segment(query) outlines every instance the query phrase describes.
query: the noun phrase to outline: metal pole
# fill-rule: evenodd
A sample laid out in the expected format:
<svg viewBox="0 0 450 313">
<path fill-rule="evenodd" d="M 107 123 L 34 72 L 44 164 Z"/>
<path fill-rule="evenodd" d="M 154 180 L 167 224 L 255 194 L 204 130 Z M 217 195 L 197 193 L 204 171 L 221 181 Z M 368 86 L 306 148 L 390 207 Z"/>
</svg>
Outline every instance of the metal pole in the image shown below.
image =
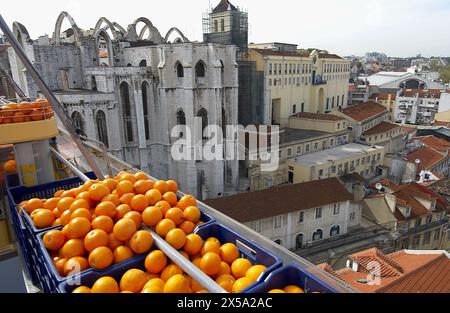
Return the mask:
<svg viewBox="0 0 450 313">
<path fill-rule="evenodd" d="M 62 123 L 69 133 L 90 167 L 94 172 L 98 179 L 105 179 L 100 169 L 93 158 L 84 147 L 82 142 L 73 127 L 70 119 L 67 115 L 62 106 L 58 100 L 47 86 L 26 55 L 18 41 L 16 39 L 3 18 L 0 13 L 0 28 L 8 39 L 9 42 L 16 53 L 39 87 L 41 91 L 48 100 L 53 109 L 58 116 Z"/>
<path fill-rule="evenodd" d="M 207 275 L 204 273 L 191 262 L 185 258 L 175 249 L 150 228 L 143 226 L 143 229 L 150 232 L 154 240 L 155 245 L 169 258 L 176 264 L 185 272 L 198 282 L 202 286 L 207 290 L 212 293 L 227 293 L 226 291 Z"/>
<path fill-rule="evenodd" d="M 80 136 L 80 138 L 81 140 L 90 141 L 99 145 L 100 149 L 101 149 L 105 160 L 107 164 L 108 175 L 111 177 L 113 176 L 110 158 L 109 157 L 109 153 L 108 153 L 106 145 L 102 142 L 94 139 L 89 138 L 85 136 Z"/>
<path fill-rule="evenodd" d="M 83 181 L 86 182 L 90 180 L 90 178 L 88 177 L 71 163 L 67 160 L 53 148 L 50 148 L 50 150 L 57 159 L 63 163 L 76 175 Z"/>
</svg>

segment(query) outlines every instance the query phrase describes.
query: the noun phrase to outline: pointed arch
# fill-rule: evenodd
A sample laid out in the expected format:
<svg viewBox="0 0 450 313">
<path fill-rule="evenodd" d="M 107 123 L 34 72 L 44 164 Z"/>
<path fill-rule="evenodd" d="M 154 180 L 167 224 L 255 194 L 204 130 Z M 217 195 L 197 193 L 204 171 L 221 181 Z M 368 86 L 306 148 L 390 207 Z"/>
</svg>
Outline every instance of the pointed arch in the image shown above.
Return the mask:
<svg viewBox="0 0 450 313">
<path fill-rule="evenodd" d="M 18 22 L 14 22 L 13 25 L 13 33 L 15 37 L 23 47 L 25 43 L 31 41 L 29 33 L 25 26 Z"/>
<path fill-rule="evenodd" d="M 124 81 L 120 85 L 120 93 L 123 111 L 125 134 L 126 139 L 129 143 L 134 141 L 133 130 L 133 123 L 131 103 L 130 92 L 130 87 L 128 83 Z"/>
<path fill-rule="evenodd" d="M 107 126 L 106 117 L 105 113 L 101 110 L 99 110 L 96 114 L 95 118 L 96 120 L 96 124 L 98 140 L 102 142 L 107 147 L 109 146 L 108 133 Z"/>
<path fill-rule="evenodd" d="M 79 28 L 70 14 L 64 11 L 62 12 L 61 12 L 57 19 L 53 36 L 53 41 L 56 45 L 60 45 L 61 43 L 61 28 L 63 21 L 67 18 L 71 25 L 75 35 L 75 40 L 78 44 L 79 41 L 82 36 L 82 32 L 80 28 Z"/>
<path fill-rule="evenodd" d="M 199 61 L 198 61 L 195 67 L 195 76 L 196 78 L 200 77 L 201 78 L 206 76 L 206 64 L 201 60 Z"/>
<path fill-rule="evenodd" d="M 178 33 L 179 37 L 176 38 L 181 38 L 182 42 L 190 42 L 188 38 L 184 36 L 184 34 L 176 27 L 172 27 L 167 33 L 164 40 L 167 43 L 171 34 L 174 32 Z"/>
<path fill-rule="evenodd" d="M 122 32 L 117 30 L 113 23 L 106 18 L 105 17 L 101 17 L 97 22 L 94 29 L 94 34 L 97 34 L 100 30 L 102 25 L 106 22 L 107 26 L 102 28 L 105 31 L 109 29 L 110 29 L 113 35 L 113 39 L 115 40 L 120 39 L 125 35 Z"/>
<path fill-rule="evenodd" d="M 161 35 L 158 29 L 154 26 L 150 20 L 144 17 L 140 17 L 134 21 L 133 26 L 136 27 L 138 23 L 142 22 L 146 25 L 144 27 L 141 31 L 139 35 L 139 40 L 143 40 L 144 38 L 143 37 L 146 31 L 147 30 L 151 31 L 149 37 L 145 40 L 150 40 L 157 44 L 161 44 L 165 42 L 164 38 Z"/>
<path fill-rule="evenodd" d="M 100 46 L 100 38 L 102 38 L 106 41 L 108 57 L 108 66 L 113 66 L 114 64 L 114 52 L 111 38 L 105 28 L 101 28 L 103 29 L 98 30 L 94 35 L 96 46 L 99 64 L 99 66 L 104 66 L 101 62 L 99 54 Z"/>
<path fill-rule="evenodd" d="M 127 32 L 121 25 L 116 22 L 112 22 L 113 26 L 120 32 L 122 33 L 125 38 Z"/>
<path fill-rule="evenodd" d="M 77 111 L 73 111 L 72 115 L 71 113 L 71 118 L 75 127 L 83 132 L 84 132 L 84 122 L 81 113 Z"/>
<path fill-rule="evenodd" d="M 183 78 L 184 76 L 184 68 L 180 61 L 177 61 L 175 64 L 175 69 L 177 73 L 177 77 L 179 78 Z"/>
<path fill-rule="evenodd" d="M 205 108 L 201 108 L 197 113 L 197 117 L 200 117 L 202 120 L 202 136 L 204 136 L 204 132 L 205 130 L 208 126 L 208 113 L 206 109 Z"/>
<path fill-rule="evenodd" d="M 148 99 L 149 90 L 150 86 L 149 86 L 148 82 L 144 81 L 141 86 L 142 96 L 142 102 L 144 119 L 145 133 L 146 140 L 150 140 L 149 118 Z"/>
</svg>

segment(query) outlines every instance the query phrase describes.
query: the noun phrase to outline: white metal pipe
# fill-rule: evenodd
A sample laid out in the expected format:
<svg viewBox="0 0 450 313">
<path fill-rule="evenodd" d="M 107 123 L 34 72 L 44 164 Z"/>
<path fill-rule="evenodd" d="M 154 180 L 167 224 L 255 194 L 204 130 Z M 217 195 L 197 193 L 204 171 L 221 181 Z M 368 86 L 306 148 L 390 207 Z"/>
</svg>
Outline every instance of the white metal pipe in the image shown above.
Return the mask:
<svg viewBox="0 0 450 313">
<path fill-rule="evenodd" d="M 90 180 L 90 178 L 88 177 L 81 171 L 77 168 L 71 163 L 67 160 L 58 152 L 53 148 L 50 148 L 50 150 L 57 159 L 63 163 L 76 175 L 84 182 L 86 182 Z"/>
</svg>

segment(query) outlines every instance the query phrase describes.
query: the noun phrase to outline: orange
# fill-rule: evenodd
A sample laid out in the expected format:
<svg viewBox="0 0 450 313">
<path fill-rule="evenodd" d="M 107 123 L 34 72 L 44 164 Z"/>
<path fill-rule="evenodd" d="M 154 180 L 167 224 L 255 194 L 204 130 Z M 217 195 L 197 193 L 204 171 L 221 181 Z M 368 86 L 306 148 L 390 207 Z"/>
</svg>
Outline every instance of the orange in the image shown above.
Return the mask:
<svg viewBox="0 0 450 313">
<path fill-rule="evenodd" d="M 236 280 L 233 285 L 232 290 L 233 293 L 239 293 L 252 284 L 251 280 L 245 277 L 243 277 Z"/>
<path fill-rule="evenodd" d="M 232 264 L 235 260 L 239 258 L 240 254 L 240 252 L 236 245 L 235 245 L 231 243 L 226 243 L 220 247 L 220 253 L 221 259 L 229 264 Z"/>
<path fill-rule="evenodd" d="M 107 233 L 104 231 L 100 229 L 94 229 L 96 230 L 92 230 L 85 236 L 84 241 L 84 245 L 87 251 L 90 252 L 94 250 L 96 248 L 104 246 L 108 246 L 109 241 L 109 237 Z"/>
<path fill-rule="evenodd" d="M 120 199 L 116 194 L 110 194 L 106 196 L 101 200 L 101 202 L 108 201 L 113 202 L 116 207 L 120 205 L 121 204 Z"/>
<path fill-rule="evenodd" d="M 267 268 L 265 266 L 261 265 L 254 265 L 248 269 L 245 275 L 245 277 L 249 278 L 252 282 L 255 282 Z"/>
<path fill-rule="evenodd" d="M 200 226 L 206 223 L 202 221 L 200 221 L 196 224 L 195 225 L 196 227 Z"/>
<path fill-rule="evenodd" d="M 220 257 L 221 253 L 221 250 L 219 245 L 216 244 L 218 243 L 211 241 L 206 241 L 203 246 L 201 250 L 201 254 L 202 256 L 206 254 L 207 253 L 212 252 L 218 254 Z"/>
<path fill-rule="evenodd" d="M 56 219 L 56 217 L 53 213 L 52 211 L 43 209 L 34 215 L 33 220 L 34 224 L 36 228 L 41 229 L 46 228 L 52 226 L 52 225 Z"/>
<path fill-rule="evenodd" d="M 149 180 L 150 176 L 143 172 L 139 172 L 135 174 L 134 175 L 134 176 L 137 182 L 138 181 L 145 180 Z"/>
<path fill-rule="evenodd" d="M 79 287 L 78 287 L 71 292 L 73 293 L 91 293 L 91 289 L 85 286 L 81 286 Z"/>
<path fill-rule="evenodd" d="M 156 182 L 155 183 L 153 187 L 153 188 L 158 190 L 162 193 L 160 194 L 164 194 L 169 191 L 169 188 L 167 182 L 161 180 Z"/>
<path fill-rule="evenodd" d="M 28 214 L 30 214 L 35 210 L 44 208 L 44 202 L 40 199 L 35 198 L 28 200 L 25 205 L 25 209 Z"/>
<path fill-rule="evenodd" d="M 189 195 L 184 195 L 178 202 L 177 207 L 178 207 L 182 210 L 183 210 L 190 206 L 196 206 L 196 200 L 193 196 Z"/>
<path fill-rule="evenodd" d="M 153 206 L 145 209 L 142 213 L 142 220 L 145 225 L 149 227 L 154 227 L 162 220 L 163 216 L 161 210 L 158 208 Z"/>
<path fill-rule="evenodd" d="M 220 272 L 221 266 L 221 261 L 220 257 L 217 253 L 209 252 L 202 256 L 200 264 L 200 269 L 205 273 L 210 276 L 215 275 Z"/>
<path fill-rule="evenodd" d="M 153 250 L 155 251 L 150 252 L 145 259 L 145 267 L 148 273 L 154 274 L 158 274 L 166 267 L 167 263 L 167 259 L 165 255 L 162 251 L 158 250 Z"/>
<path fill-rule="evenodd" d="M 193 257 L 192 259 L 192 263 L 198 268 L 200 268 L 201 262 L 201 257 Z"/>
<path fill-rule="evenodd" d="M 70 210 L 67 210 L 63 212 L 60 216 L 61 224 L 64 226 L 68 225 L 71 220 L 71 214 Z"/>
<path fill-rule="evenodd" d="M 6 161 L 3 167 L 6 173 L 11 174 L 16 173 L 17 171 L 17 164 L 15 160 L 9 160 L 7 161 Z"/>
<path fill-rule="evenodd" d="M 186 234 L 180 229 L 176 228 L 169 231 L 166 236 L 165 239 L 171 246 L 177 250 L 182 248 L 184 245 L 186 241 Z"/>
<path fill-rule="evenodd" d="M 91 293 L 119 293 L 120 291 L 119 287 L 115 279 L 111 277 L 107 276 L 106 277 L 102 277 L 97 280 L 92 287 Z"/>
<path fill-rule="evenodd" d="M 143 212 L 148 206 L 148 202 L 145 196 L 141 194 L 134 196 L 131 200 L 130 205 L 133 210 L 139 212 Z"/>
<path fill-rule="evenodd" d="M 43 242 L 46 249 L 53 251 L 58 251 L 64 244 L 66 240 L 65 235 L 59 230 L 50 230 L 50 231 L 46 233 L 43 237 Z"/>
<path fill-rule="evenodd" d="M 49 211 L 52 211 L 55 216 L 55 217 L 59 218 L 61 215 L 61 214 L 57 208 L 54 209 Z"/>
<path fill-rule="evenodd" d="M 148 202 L 149 206 L 155 205 L 158 202 L 162 199 L 162 196 L 160 191 L 156 189 L 151 189 L 145 193 L 145 196 Z"/>
<path fill-rule="evenodd" d="M 190 206 L 185 209 L 183 213 L 185 218 L 185 220 L 193 222 L 194 224 L 198 222 L 200 220 L 201 214 L 200 210 L 197 208 L 193 206 Z"/>
<path fill-rule="evenodd" d="M 122 174 L 119 180 L 120 182 L 124 181 L 128 181 L 132 183 L 132 184 L 136 183 L 137 180 L 136 179 L 133 174 L 128 173 L 124 173 L 123 176 Z"/>
<path fill-rule="evenodd" d="M 189 221 L 184 221 L 177 227 L 184 231 L 186 235 L 193 233 L 195 229 L 195 224 Z"/>
<path fill-rule="evenodd" d="M 217 277 L 218 278 L 214 281 L 225 290 L 230 293 L 232 292 L 235 281 L 234 277 L 228 274 L 224 274 Z"/>
<path fill-rule="evenodd" d="M 75 200 L 74 198 L 70 197 L 63 197 L 65 198 L 61 198 L 57 205 L 58 210 L 62 213 L 63 212 L 70 209 L 70 207 Z"/>
<path fill-rule="evenodd" d="M 84 217 L 88 219 L 88 220 L 92 220 L 92 216 L 89 210 L 84 208 L 79 208 L 81 209 L 77 209 L 71 213 L 71 220 L 75 219 L 77 217 Z M 69 211 L 70 213 L 70 210 Z"/>
<path fill-rule="evenodd" d="M 22 103 L 17 104 L 17 109 L 18 111 L 23 113 L 24 115 L 28 115 L 32 112 L 33 108 L 32 104 L 25 101 L 21 102 Z"/>
<path fill-rule="evenodd" d="M 67 197 L 74 198 L 76 197 L 76 195 L 75 191 L 71 189 L 72 190 L 68 190 L 64 191 L 61 195 L 61 198 Z"/>
<path fill-rule="evenodd" d="M 90 208 L 90 202 L 84 199 L 77 199 L 70 204 L 69 208 L 70 212 L 73 212 L 78 209 L 84 208 L 89 210 Z M 73 199 L 72 197 L 71 199 Z"/>
<path fill-rule="evenodd" d="M 98 247 L 91 251 L 88 258 L 89 264 L 92 268 L 97 269 L 104 269 L 110 266 L 113 262 L 114 257 L 112 252 L 109 248 L 102 246 L 103 247 Z"/>
<path fill-rule="evenodd" d="M 163 293 L 163 287 L 157 286 L 153 286 L 145 287 L 145 285 L 141 292 L 142 293 Z"/>
<path fill-rule="evenodd" d="M 192 291 L 193 292 L 195 293 L 204 289 L 205 288 L 196 281 L 197 280 L 192 279 L 191 282 L 190 287 Z"/>
<path fill-rule="evenodd" d="M 185 259 L 190 260 L 190 258 L 189 254 L 188 254 L 184 251 L 179 251 L 179 252 Z"/>
<path fill-rule="evenodd" d="M 60 276 L 64 276 L 64 267 L 67 260 L 66 258 L 59 258 L 58 260 L 54 262 L 54 265 L 56 269 Z"/>
<path fill-rule="evenodd" d="M 157 286 L 163 288 L 165 284 L 165 281 L 157 277 L 149 280 L 147 282 L 144 286 L 144 288 L 148 287 Z"/>
<path fill-rule="evenodd" d="M 68 231 L 68 225 L 65 225 L 61 230 L 61 231 L 65 236 L 66 240 L 71 239 L 72 239 Z"/>
<path fill-rule="evenodd" d="M 81 217 L 76 217 L 76 218 L 70 221 L 68 225 L 68 231 L 71 237 L 76 239 L 83 238 L 91 229 L 91 223 L 87 218 Z"/>
<path fill-rule="evenodd" d="M 162 201 L 158 201 L 155 205 L 156 207 L 160 208 L 163 215 L 164 217 L 165 215 L 170 208 L 171 210 L 171 208 L 170 204 L 166 201 L 164 200 L 160 200 Z"/>
<path fill-rule="evenodd" d="M 107 233 L 108 234 L 112 232 L 113 231 L 114 223 L 110 216 L 101 215 L 103 216 L 98 216 L 91 222 L 92 229 L 100 229 Z"/>
<path fill-rule="evenodd" d="M 134 221 L 133 220 L 128 218 L 124 218 L 124 219 L 119 220 L 115 225 L 113 229 L 114 236 L 119 240 L 123 241 L 127 241 L 128 240 L 133 236 L 137 229 L 136 230 L 136 225 Z"/>
<path fill-rule="evenodd" d="M 285 293 L 285 291 L 280 289 L 273 289 L 268 292 L 269 293 Z"/>
<path fill-rule="evenodd" d="M 117 181 L 114 179 L 108 178 L 102 181 L 103 186 L 104 184 L 107 188 L 108 186 L 109 191 L 111 192 L 115 189 L 117 185 Z"/>
<path fill-rule="evenodd" d="M 186 251 L 190 256 L 198 254 L 201 250 L 203 244 L 203 240 L 202 239 L 199 235 L 195 234 L 190 234 L 186 236 L 186 239 L 184 247 L 184 251 Z"/>
<path fill-rule="evenodd" d="M 180 225 L 184 220 L 183 210 L 182 212 L 181 209 L 175 207 L 170 209 L 165 213 L 165 218 L 168 219 L 172 220 L 176 225 Z"/>
<path fill-rule="evenodd" d="M 98 204 L 95 210 L 96 217 L 97 216 L 101 216 L 103 215 L 111 217 L 109 218 L 114 218 L 116 214 L 116 207 L 113 203 L 109 201 L 105 201 Z"/>
<path fill-rule="evenodd" d="M 131 203 L 131 201 L 135 195 L 134 193 L 125 193 L 127 194 L 123 194 L 120 198 L 120 202 L 121 204 L 125 204 L 130 205 Z"/>
<path fill-rule="evenodd" d="M 133 252 L 137 254 L 142 254 L 150 250 L 153 245 L 153 238 L 151 234 L 147 231 L 141 230 L 142 231 L 138 231 L 131 237 L 129 245 Z"/>
<path fill-rule="evenodd" d="M 165 267 L 161 273 L 160 278 L 166 282 L 167 282 L 169 278 L 178 274 L 183 274 L 183 272 L 182 270 L 178 265 L 174 264 L 170 264 Z"/>
<path fill-rule="evenodd" d="M 175 229 L 176 227 L 175 223 L 172 220 L 168 219 L 163 219 L 156 225 L 155 230 L 157 234 L 164 238 L 170 230 Z"/>
<path fill-rule="evenodd" d="M 32 220 L 38 212 L 39 214 L 39 212 L 45 210 L 43 209 L 37 209 L 33 211 L 34 212 L 31 212 L 30 216 Z M 48 211 L 47 209 L 46 211 Z"/>
<path fill-rule="evenodd" d="M 115 234 L 111 232 L 108 236 L 109 236 L 109 240 L 108 249 L 109 247 L 112 251 L 113 250 L 118 247 L 123 245 L 123 242 L 117 239 L 114 235 Z"/>
<path fill-rule="evenodd" d="M 226 262 L 222 261 L 221 262 L 221 268 L 218 274 L 216 275 L 218 276 L 226 274 L 231 274 L 231 268 Z"/>
<path fill-rule="evenodd" d="M 26 121 L 25 116 L 25 114 L 21 112 L 17 112 L 13 115 L 12 120 L 12 122 L 15 123 L 22 123 Z"/>
<path fill-rule="evenodd" d="M 65 262 L 64 269 L 64 276 L 66 276 L 70 274 L 73 275 L 78 274 L 83 271 L 89 268 L 89 264 L 87 260 L 83 257 L 75 257 L 71 258 Z"/>
<path fill-rule="evenodd" d="M 134 185 L 134 190 L 136 194 L 140 194 L 145 195 L 146 192 L 153 188 L 154 184 L 154 182 L 150 180 L 138 180 Z"/>
<path fill-rule="evenodd" d="M 301 288 L 297 286 L 293 285 L 289 285 L 285 287 L 284 286 L 283 291 L 285 291 L 287 293 L 305 293 L 305 291 Z"/>
<path fill-rule="evenodd" d="M 116 208 L 116 212 L 115 219 L 118 220 L 122 219 L 126 214 L 132 211 L 131 207 L 127 204 L 121 204 Z"/>
<path fill-rule="evenodd" d="M 55 198 L 60 198 L 62 194 L 64 191 L 65 190 L 59 190 L 55 192 L 54 195 Z"/>
<path fill-rule="evenodd" d="M 133 257 L 134 255 L 133 251 L 127 246 L 119 246 L 115 248 L 113 252 L 113 256 L 114 264 L 120 263 Z"/>
<path fill-rule="evenodd" d="M 182 274 L 178 274 L 169 278 L 164 286 L 164 293 L 190 293 L 190 283 L 188 279 L 183 275 Z"/>
<path fill-rule="evenodd" d="M 80 239 L 71 239 L 66 242 L 62 248 L 62 256 L 67 259 L 78 256 L 82 256 L 85 254 L 85 250 L 83 241 Z"/>
<path fill-rule="evenodd" d="M 176 194 L 174 192 L 168 191 L 170 192 L 166 192 L 163 196 L 163 200 L 167 201 L 172 207 L 176 205 L 178 201 Z"/>
<path fill-rule="evenodd" d="M 125 181 L 120 181 L 117 185 L 115 190 L 116 190 L 119 196 L 121 196 L 128 193 L 133 193 L 134 191 L 134 185 L 130 181 L 124 180 Z"/>
<path fill-rule="evenodd" d="M 232 275 L 237 279 L 241 278 L 246 276 L 246 272 L 252 267 L 252 263 L 247 259 L 243 258 L 237 258 L 231 265 L 231 267 Z"/>
<path fill-rule="evenodd" d="M 90 199 L 89 194 L 87 191 L 84 191 L 80 193 L 76 196 L 77 201 L 79 199 L 83 199 L 87 201 L 89 204 L 89 208 L 90 208 L 92 200 Z"/>
<path fill-rule="evenodd" d="M 47 200 L 46 200 L 44 204 L 43 208 L 48 210 L 52 210 L 56 209 L 58 203 L 61 198 L 51 198 Z"/>
<path fill-rule="evenodd" d="M 176 193 L 178 190 L 178 185 L 176 181 L 172 180 L 168 180 L 167 182 L 166 180 L 167 186 L 168 184 L 169 191 Z"/>
<path fill-rule="evenodd" d="M 141 214 L 135 211 L 132 211 L 125 214 L 124 218 L 132 219 L 136 226 L 136 229 L 140 229 L 142 226 L 142 219 Z"/>
<path fill-rule="evenodd" d="M 123 275 L 120 281 L 120 287 L 121 291 L 129 291 L 135 293 L 139 293 L 147 282 L 147 277 L 145 272 L 141 270 L 137 269 L 130 269 Z"/>
<path fill-rule="evenodd" d="M 53 222 L 52 227 L 55 226 L 61 226 L 62 225 L 61 220 L 62 219 L 58 218 Z"/>
<path fill-rule="evenodd" d="M 110 191 L 107 186 L 104 185 L 99 183 L 96 183 L 91 186 L 88 191 L 90 199 L 91 199 L 94 201 L 99 201 L 101 200 L 110 193 Z"/>
</svg>

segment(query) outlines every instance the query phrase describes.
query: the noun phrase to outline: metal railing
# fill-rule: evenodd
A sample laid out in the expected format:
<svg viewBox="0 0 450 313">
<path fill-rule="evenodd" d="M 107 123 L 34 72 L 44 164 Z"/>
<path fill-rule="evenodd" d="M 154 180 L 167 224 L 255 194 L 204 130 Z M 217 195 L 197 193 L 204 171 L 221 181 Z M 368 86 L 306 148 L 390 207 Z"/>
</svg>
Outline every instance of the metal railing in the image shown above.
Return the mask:
<svg viewBox="0 0 450 313">
<path fill-rule="evenodd" d="M 423 224 L 419 226 L 412 227 L 407 229 L 402 228 L 398 228 L 397 230 L 400 235 L 405 236 L 415 234 L 421 232 L 440 226 L 447 224 L 449 222 L 449 218 L 447 216 L 446 218 L 436 221 L 427 224 Z"/>
</svg>

